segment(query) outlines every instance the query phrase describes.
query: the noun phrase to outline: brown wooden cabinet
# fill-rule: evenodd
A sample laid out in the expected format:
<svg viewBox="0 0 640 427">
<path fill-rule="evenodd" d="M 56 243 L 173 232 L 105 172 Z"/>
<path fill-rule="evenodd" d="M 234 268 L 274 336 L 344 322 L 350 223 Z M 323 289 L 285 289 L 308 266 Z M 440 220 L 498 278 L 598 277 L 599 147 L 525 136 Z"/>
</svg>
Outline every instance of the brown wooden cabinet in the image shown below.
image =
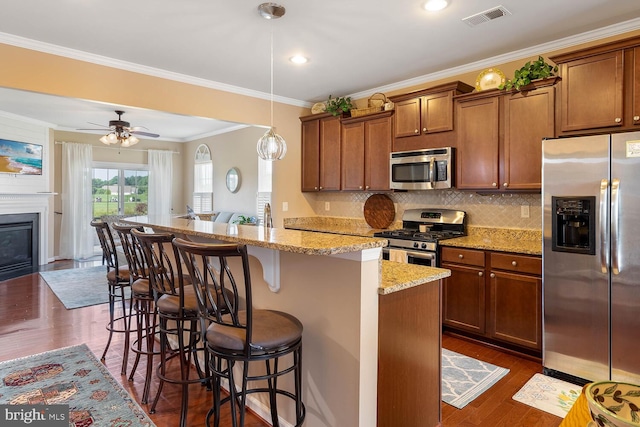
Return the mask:
<svg viewBox="0 0 640 427">
<path fill-rule="evenodd" d="M 456 98 L 457 168 L 456 188 L 471 190 L 536 191 L 541 189 L 541 148 L 543 138 L 555 136 L 555 88 L 552 86 L 556 78 L 532 83 L 531 90 L 519 92 L 507 92 L 495 90 L 465 95 Z"/>
<path fill-rule="evenodd" d="M 393 96 L 388 98 L 395 103 L 394 126 L 394 134 L 393 151 L 406 151 L 427 148 L 436 148 L 446 146 L 455 146 L 455 135 L 446 133 L 454 130 L 454 120 L 453 97 L 460 94 L 471 92 L 473 87 L 458 81 L 445 84 L 405 94 Z"/>
<path fill-rule="evenodd" d="M 340 117 L 335 117 L 329 114 L 300 117 L 302 128 L 301 150 L 302 154 L 302 177 L 301 188 L 303 192 L 324 191 L 331 191 L 340 190 L 340 166 L 341 144 L 341 130 Z"/>
<path fill-rule="evenodd" d="M 451 270 L 451 276 L 443 280 L 443 314 L 442 323 L 458 330 L 467 331 L 484 336 L 486 330 L 485 277 L 485 256 L 483 251 L 443 247 L 441 255 L 441 267 Z"/>
<path fill-rule="evenodd" d="M 342 119 L 341 154 L 341 189 L 349 191 L 380 191 L 389 190 L 389 161 L 392 139 L 392 111 L 387 111 L 366 116 Z"/>
<path fill-rule="evenodd" d="M 510 343 L 514 345 L 538 351 L 542 350 L 542 316 L 541 295 L 542 291 L 541 270 L 541 258 L 503 253 L 489 253 L 490 260 L 489 285 L 490 304 L 488 312 L 490 317 L 489 321 L 488 336 L 493 339 Z"/>
<path fill-rule="evenodd" d="M 557 135 L 577 135 L 596 132 L 603 133 L 632 130 L 640 126 L 640 57 L 640 37 L 635 37 L 550 57 L 559 67 L 558 75 L 562 78 L 557 97 L 558 110 Z"/>
<path fill-rule="evenodd" d="M 503 345 L 535 355 L 539 355 L 542 349 L 541 258 L 534 256 L 448 247 L 442 247 L 441 251 L 442 267 L 451 270 L 451 276 L 443 280 L 443 325 L 446 329 L 470 335 L 475 338 L 499 345 Z"/>
</svg>

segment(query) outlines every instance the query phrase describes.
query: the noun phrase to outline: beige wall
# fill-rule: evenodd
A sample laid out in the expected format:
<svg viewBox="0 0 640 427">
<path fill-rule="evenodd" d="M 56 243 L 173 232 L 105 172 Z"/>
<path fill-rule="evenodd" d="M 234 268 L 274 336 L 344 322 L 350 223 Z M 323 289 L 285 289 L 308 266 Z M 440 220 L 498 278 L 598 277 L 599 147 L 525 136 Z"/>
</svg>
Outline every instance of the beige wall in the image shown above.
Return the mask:
<svg viewBox="0 0 640 427">
<path fill-rule="evenodd" d="M 258 140 L 265 132 L 265 128 L 252 126 L 236 131 L 192 141 L 184 144 L 184 163 L 183 186 L 185 196 L 188 201 L 193 190 L 193 174 L 194 156 L 197 149 L 201 144 L 206 145 L 211 152 L 213 163 L 214 185 L 213 191 L 214 197 L 214 211 L 229 211 L 242 213 L 250 215 L 256 215 L 256 195 L 258 188 L 258 160 L 256 152 L 256 145 Z M 225 183 L 226 173 L 232 167 L 236 167 L 240 172 L 241 181 L 239 189 L 236 193 L 232 193 L 227 190 Z"/>
</svg>

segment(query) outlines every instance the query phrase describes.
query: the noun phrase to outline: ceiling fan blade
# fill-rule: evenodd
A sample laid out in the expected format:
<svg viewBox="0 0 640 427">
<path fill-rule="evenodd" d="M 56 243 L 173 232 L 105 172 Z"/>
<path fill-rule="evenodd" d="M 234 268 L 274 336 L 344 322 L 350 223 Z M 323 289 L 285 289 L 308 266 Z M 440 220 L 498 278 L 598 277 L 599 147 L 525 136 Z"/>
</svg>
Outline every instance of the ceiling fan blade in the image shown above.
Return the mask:
<svg viewBox="0 0 640 427">
<path fill-rule="evenodd" d="M 129 132 L 132 134 L 156 138 L 160 136 L 159 134 L 152 133 L 140 131 L 133 130 Z"/>
<path fill-rule="evenodd" d="M 112 130 L 113 129 L 107 128 L 85 128 L 83 129 L 77 129 L 75 130 L 82 131 L 103 131 L 108 132 Z"/>
<path fill-rule="evenodd" d="M 94 123 L 92 122 L 88 122 L 88 123 L 98 127 L 106 129 L 110 129 L 110 126 L 102 124 Z"/>
</svg>

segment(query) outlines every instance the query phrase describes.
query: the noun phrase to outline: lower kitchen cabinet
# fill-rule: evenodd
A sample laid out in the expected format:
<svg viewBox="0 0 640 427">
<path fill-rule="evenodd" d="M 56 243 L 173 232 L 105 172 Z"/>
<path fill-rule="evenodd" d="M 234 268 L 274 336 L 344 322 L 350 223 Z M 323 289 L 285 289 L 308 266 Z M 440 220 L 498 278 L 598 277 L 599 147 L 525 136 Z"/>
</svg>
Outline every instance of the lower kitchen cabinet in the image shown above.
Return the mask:
<svg viewBox="0 0 640 427">
<path fill-rule="evenodd" d="M 442 267 L 451 270 L 451 276 L 443 280 L 443 316 L 442 323 L 453 328 L 483 335 L 486 329 L 485 279 L 484 275 L 485 267 L 485 257 L 483 251 L 464 249 L 455 249 L 442 247 Z"/>
<path fill-rule="evenodd" d="M 525 255 L 448 247 L 442 247 L 442 267 L 451 270 L 451 276 L 443 281 L 443 325 L 445 329 L 465 334 L 501 346 L 539 356 L 542 348 L 541 257 Z"/>
</svg>

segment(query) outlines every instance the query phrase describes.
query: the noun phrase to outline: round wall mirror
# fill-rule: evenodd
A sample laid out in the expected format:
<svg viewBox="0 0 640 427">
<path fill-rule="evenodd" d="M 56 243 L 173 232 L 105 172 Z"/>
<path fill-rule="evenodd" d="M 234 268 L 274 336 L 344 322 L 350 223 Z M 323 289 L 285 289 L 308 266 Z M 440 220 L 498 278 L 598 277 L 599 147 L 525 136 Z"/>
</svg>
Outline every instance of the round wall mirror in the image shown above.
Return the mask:
<svg viewBox="0 0 640 427">
<path fill-rule="evenodd" d="M 226 175 L 226 186 L 229 191 L 233 193 L 237 192 L 240 186 L 240 171 L 235 167 L 231 167 L 228 171 Z"/>
</svg>

